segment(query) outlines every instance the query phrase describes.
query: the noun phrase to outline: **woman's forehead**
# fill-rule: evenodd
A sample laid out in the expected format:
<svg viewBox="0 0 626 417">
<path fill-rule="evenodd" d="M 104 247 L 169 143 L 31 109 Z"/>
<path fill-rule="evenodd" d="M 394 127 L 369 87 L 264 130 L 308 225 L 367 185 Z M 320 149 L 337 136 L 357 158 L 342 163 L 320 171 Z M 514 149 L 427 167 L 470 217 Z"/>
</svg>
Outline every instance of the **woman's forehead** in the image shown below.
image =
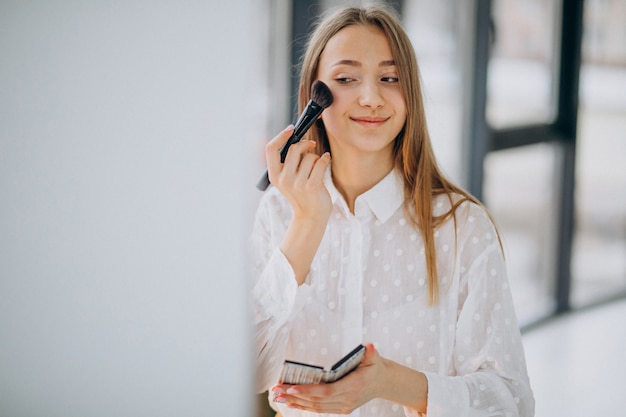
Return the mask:
<svg viewBox="0 0 626 417">
<path fill-rule="evenodd" d="M 342 29 L 329 39 L 320 57 L 320 64 L 325 66 L 348 65 L 358 66 L 364 64 L 364 61 L 375 61 L 376 65 L 382 62 L 388 64 L 393 62 L 393 57 L 388 38 L 381 29 L 373 25 L 352 25 Z"/>
</svg>

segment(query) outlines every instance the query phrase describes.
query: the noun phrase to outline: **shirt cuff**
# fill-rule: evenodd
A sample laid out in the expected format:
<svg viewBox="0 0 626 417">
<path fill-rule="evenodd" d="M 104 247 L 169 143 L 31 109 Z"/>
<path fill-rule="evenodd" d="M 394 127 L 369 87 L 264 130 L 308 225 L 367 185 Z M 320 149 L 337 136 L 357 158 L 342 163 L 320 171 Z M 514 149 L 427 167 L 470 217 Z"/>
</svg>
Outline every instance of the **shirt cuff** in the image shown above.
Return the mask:
<svg viewBox="0 0 626 417">
<path fill-rule="evenodd" d="M 467 387 L 461 379 L 453 377 L 440 375 L 435 373 L 423 371 L 428 381 L 428 394 L 427 417 L 459 417 L 466 416 L 467 412 L 467 405 L 469 401 L 469 392 Z"/>
</svg>

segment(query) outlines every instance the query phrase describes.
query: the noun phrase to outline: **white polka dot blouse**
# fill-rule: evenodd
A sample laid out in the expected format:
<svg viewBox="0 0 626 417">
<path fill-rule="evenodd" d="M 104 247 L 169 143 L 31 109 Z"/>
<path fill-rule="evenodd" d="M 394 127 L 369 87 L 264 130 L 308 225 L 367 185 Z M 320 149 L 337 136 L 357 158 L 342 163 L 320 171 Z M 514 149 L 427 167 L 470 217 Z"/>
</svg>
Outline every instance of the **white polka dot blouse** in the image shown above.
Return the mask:
<svg viewBox="0 0 626 417">
<path fill-rule="evenodd" d="M 329 367 L 360 343 L 373 343 L 382 356 L 424 373 L 428 380 L 428 417 L 474 415 L 533 416 L 534 402 L 528 379 L 524 353 L 506 274 L 505 263 L 495 228 L 485 211 L 476 204 L 465 202 L 456 210 L 456 223 L 450 218 L 435 231 L 440 302 L 429 306 L 424 246 L 421 235 L 407 218 L 403 209 L 402 182 L 393 171 L 356 201 L 353 215 L 332 182 L 329 170 L 326 174 L 326 186 L 333 202 L 333 209 L 322 241 L 304 284 L 298 287 L 292 268 L 278 247 L 291 218 L 291 208 L 278 190 L 272 188 L 262 197 L 256 215 L 251 240 L 253 317 L 255 334 L 258 391 L 262 392 L 277 384 L 284 359 Z M 372 400 L 353 413 L 362 417 L 418 415 L 396 404 L 382 400 Z M 446 212 L 450 206 L 448 198 L 442 195 L 434 199 L 434 215 Z M 285 417 L 307 416 L 311 414 L 271 403 Z"/>
</svg>

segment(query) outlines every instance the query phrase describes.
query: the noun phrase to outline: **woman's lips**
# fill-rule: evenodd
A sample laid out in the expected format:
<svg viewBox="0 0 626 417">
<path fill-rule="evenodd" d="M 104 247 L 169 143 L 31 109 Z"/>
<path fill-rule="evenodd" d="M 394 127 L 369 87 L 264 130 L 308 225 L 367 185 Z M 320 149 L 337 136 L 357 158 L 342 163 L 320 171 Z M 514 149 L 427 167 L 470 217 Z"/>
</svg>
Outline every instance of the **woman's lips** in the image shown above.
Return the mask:
<svg viewBox="0 0 626 417">
<path fill-rule="evenodd" d="M 377 127 L 381 125 L 388 120 L 388 117 L 351 117 L 351 120 L 363 126 L 373 128 Z"/>
</svg>

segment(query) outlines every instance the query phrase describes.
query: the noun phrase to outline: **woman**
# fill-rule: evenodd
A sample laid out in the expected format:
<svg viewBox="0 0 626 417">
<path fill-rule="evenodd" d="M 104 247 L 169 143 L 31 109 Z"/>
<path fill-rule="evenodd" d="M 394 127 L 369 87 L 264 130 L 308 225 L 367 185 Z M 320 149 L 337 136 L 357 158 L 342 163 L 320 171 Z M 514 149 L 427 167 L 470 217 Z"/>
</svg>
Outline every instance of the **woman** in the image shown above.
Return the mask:
<svg viewBox="0 0 626 417">
<path fill-rule="evenodd" d="M 291 147 L 283 164 L 278 153 L 294 127 L 287 128 L 265 146 L 269 176 L 273 186 L 261 200 L 252 237 L 254 262 L 254 319 L 257 349 L 259 391 L 270 390 L 270 404 L 285 417 L 312 415 L 318 413 L 370 416 L 449 416 L 476 415 L 533 416 L 534 402 L 528 380 L 523 349 L 507 281 L 500 239 L 488 213 L 478 201 L 443 176 L 436 164 L 426 126 L 416 59 L 410 42 L 394 13 L 380 6 L 341 9 L 320 22 L 312 36 L 303 60 L 299 94 L 300 109 L 308 102 L 312 82 L 319 79 L 328 85 L 335 99 L 308 134 L 307 139 Z M 284 359 L 328 367 L 360 343 L 366 344 L 366 354 L 356 370 L 335 383 L 289 386 L 278 382 Z"/>
</svg>

